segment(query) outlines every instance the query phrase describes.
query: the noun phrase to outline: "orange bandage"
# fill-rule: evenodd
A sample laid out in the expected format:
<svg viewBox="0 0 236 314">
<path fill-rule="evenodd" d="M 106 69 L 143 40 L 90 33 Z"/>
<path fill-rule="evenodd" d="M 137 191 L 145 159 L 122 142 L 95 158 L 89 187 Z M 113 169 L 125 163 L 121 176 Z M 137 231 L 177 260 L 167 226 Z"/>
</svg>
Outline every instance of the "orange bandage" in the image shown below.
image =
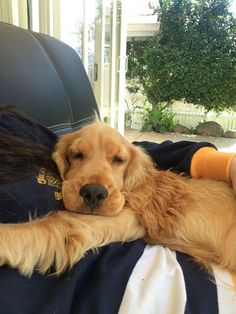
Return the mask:
<svg viewBox="0 0 236 314">
<path fill-rule="evenodd" d="M 230 182 L 229 173 L 229 168 L 232 158 L 236 156 L 235 153 L 227 153 L 218 151 L 213 148 L 207 147 L 203 147 L 196 152 L 193 157 L 191 163 L 191 175 L 194 177 L 203 177 Z"/>
</svg>

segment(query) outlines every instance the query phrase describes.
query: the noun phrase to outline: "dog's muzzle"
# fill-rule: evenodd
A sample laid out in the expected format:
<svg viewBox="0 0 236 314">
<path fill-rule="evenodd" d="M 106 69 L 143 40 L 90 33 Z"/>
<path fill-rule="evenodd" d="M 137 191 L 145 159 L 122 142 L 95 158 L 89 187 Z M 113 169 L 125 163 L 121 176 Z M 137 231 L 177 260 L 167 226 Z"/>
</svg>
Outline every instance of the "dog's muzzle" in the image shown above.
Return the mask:
<svg viewBox="0 0 236 314">
<path fill-rule="evenodd" d="M 80 195 L 83 199 L 85 204 L 87 204 L 92 210 L 102 204 L 105 199 L 106 199 L 108 195 L 108 191 L 103 185 L 97 184 L 87 184 L 82 186 L 79 192 Z"/>
</svg>

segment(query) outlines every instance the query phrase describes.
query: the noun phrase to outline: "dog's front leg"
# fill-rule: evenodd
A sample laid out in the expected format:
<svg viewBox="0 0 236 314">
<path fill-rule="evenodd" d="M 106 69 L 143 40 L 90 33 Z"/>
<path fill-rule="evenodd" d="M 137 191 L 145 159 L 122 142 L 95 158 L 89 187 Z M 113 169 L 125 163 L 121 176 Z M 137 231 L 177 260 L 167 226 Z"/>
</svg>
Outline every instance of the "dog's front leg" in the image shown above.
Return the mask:
<svg viewBox="0 0 236 314">
<path fill-rule="evenodd" d="M 30 276 L 35 269 L 41 273 L 46 273 L 53 265 L 53 270 L 58 274 L 72 267 L 90 249 L 94 250 L 98 247 L 114 242 L 121 241 L 119 242 L 131 241 L 145 236 L 146 232 L 144 228 L 139 223 L 134 213 L 128 210 L 123 210 L 120 214 L 110 217 L 87 215 L 80 215 L 65 211 L 54 212 L 43 218 L 20 224 L 0 224 L 0 265 L 6 264 L 11 267 L 19 269 L 22 274 Z"/>
</svg>

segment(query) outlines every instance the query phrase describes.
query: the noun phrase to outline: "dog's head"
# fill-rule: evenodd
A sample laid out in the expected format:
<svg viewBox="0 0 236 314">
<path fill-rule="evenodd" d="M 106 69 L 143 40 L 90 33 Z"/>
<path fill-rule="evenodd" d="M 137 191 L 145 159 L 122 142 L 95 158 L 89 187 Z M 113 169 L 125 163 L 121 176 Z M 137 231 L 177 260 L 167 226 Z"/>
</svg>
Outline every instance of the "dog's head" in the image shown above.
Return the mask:
<svg viewBox="0 0 236 314">
<path fill-rule="evenodd" d="M 57 165 L 63 180 L 63 184 L 62 191 L 64 203 L 67 209 L 81 213 L 108 215 L 114 215 L 121 211 L 125 202 L 124 189 L 131 189 L 140 182 L 142 176 L 146 175 L 145 170 L 141 171 L 145 163 L 143 158 L 145 154 L 131 144 L 115 130 L 102 122 L 96 122 L 73 133 L 63 136 L 58 143 L 53 154 L 53 158 Z"/>
</svg>

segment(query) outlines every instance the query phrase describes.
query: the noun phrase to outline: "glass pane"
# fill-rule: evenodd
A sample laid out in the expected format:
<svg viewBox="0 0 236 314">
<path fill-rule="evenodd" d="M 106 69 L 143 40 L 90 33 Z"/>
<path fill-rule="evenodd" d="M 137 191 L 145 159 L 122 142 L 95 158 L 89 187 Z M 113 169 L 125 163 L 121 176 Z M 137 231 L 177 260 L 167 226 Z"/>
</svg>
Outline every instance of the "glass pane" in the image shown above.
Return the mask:
<svg viewBox="0 0 236 314">
<path fill-rule="evenodd" d="M 72 47 L 77 51 L 81 58 L 82 58 L 82 45 L 83 33 L 84 11 L 84 1 L 82 0 L 70 0 L 70 5 L 68 5 L 68 1 L 66 0 L 61 0 L 61 40 L 63 41 Z"/>
<path fill-rule="evenodd" d="M 87 0 L 86 3 L 87 8 L 86 13 L 87 11 L 86 17 L 87 15 L 86 23 L 87 21 L 87 53 L 86 51 L 87 57 L 86 55 L 88 62 L 88 75 L 93 88 L 94 88 L 95 68 L 94 69 L 95 59 L 95 22 L 96 16 L 98 13 L 98 9 L 96 4 L 96 0 Z"/>
<path fill-rule="evenodd" d="M 110 123 L 111 113 L 111 103 L 110 99 L 111 83 L 111 62 L 110 64 L 111 56 L 111 29 L 112 7 L 112 1 L 104 1 L 104 17 L 105 21 L 104 25 L 105 29 L 105 34 L 104 38 L 103 47 L 102 48 L 104 52 L 103 55 L 103 70 L 102 68 L 103 74 L 102 86 L 103 92 L 103 116 L 104 120 L 108 123 Z"/>
<path fill-rule="evenodd" d="M 88 75 L 92 86 L 94 85 L 94 73 L 95 33 L 95 19 L 97 10 L 96 1 L 94 0 L 70 0 L 69 5 L 67 0 L 61 0 L 61 40 L 63 41 L 75 49 L 81 58 L 83 62 Z"/>
<path fill-rule="evenodd" d="M 97 17 L 95 29 L 95 61 L 98 66 L 98 79 L 95 83 L 95 93 L 100 109 L 102 119 L 114 127 L 121 129 L 119 126 L 123 124 L 117 118 L 123 114 L 122 105 L 123 107 L 121 90 L 126 88 L 122 84 L 122 79 L 125 80 L 124 62 L 125 54 L 123 47 L 126 47 L 126 33 L 121 33 L 121 10 L 122 1 L 118 0 L 105 0 L 103 1 L 97 1 L 101 8 L 99 11 L 101 14 Z M 121 40 L 123 40 L 123 44 L 121 44 Z"/>
<path fill-rule="evenodd" d="M 12 9 L 10 4 L 8 0 L 0 0 L 0 21 L 11 23 L 12 23 Z"/>
</svg>

